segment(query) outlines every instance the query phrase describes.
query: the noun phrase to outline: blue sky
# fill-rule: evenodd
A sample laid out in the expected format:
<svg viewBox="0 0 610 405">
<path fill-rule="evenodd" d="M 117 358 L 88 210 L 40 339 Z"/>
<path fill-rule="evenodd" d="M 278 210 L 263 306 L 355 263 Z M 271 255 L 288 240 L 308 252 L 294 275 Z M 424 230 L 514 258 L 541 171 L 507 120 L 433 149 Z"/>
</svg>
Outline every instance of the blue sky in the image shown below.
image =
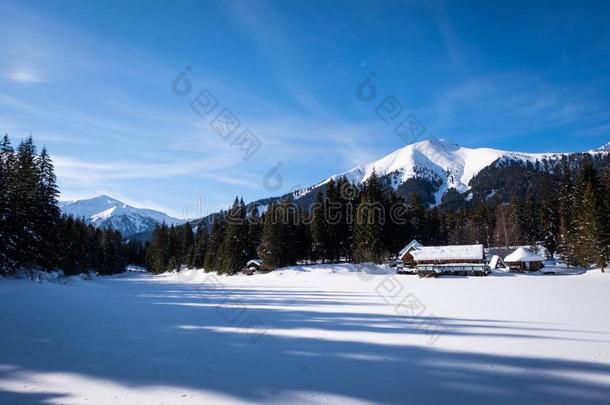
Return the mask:
<svg viewBox="0 0 610 405">
<path fill-rule="evenodd" d="M 376 103 L 391 95 L 433 135 L 470 147 L 482 146 L 521 151 L 583 151 L 610 142 L 610 2 L 364 1 L 198 1 L 188 2 L 110 1 L 38 2 L 22 0 L 0 2 L 0 129 L 16 140 L 32 133 L 37 144 L 46 145 L 54 157 L 63 199 L 85 198 L 104 193 L 138 206 L 161 209 L 176 216 L 199 216 L 226 205 L 239 193 L 246 201 L 291 191 L 388 154 L 406 144 L 375 112 Z M 226 141 L 211 128 L 210 122 L 225 107 L 242 123 Z M 244 159 L 233 138 L 247 128 L 262 144 L 250 159 Z M 204 89 L 219 103 L 207 117 L 201 118 L 189 104 Z M 356 97 L 357 86 L 374 71 L 378 98 L 368 104 Z M 192 92 L 182 97 L 173 93 L 172 81 L 186 69 Z M 273 190 L 262 181 L 267 173 L 279 173 L 283 181 Z"/>
</svg>

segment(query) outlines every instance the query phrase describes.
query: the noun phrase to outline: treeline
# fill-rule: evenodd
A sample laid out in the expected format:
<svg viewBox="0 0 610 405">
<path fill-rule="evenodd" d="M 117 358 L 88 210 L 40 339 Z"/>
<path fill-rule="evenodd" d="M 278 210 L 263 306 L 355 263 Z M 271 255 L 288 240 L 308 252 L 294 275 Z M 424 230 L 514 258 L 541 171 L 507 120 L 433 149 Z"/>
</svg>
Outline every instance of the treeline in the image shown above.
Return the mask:
<svg viewBox="0 0 610 405">
<path fill-rule="evenodd" d="M 500 199 L 492 198 L 493 191 L 486 198 L 468 199 L 453 190 L 449 191 L 439 207 L 428 208 L 418 193 L 412 193 L 406 200 L 382 182 L 374 172 L 362 186 L 355 186 L 343 178 L 327 183 L 324 193 L 319 192 L 314 203 L 306 210 L 289 199 L 266 206 L 262 215 L 257 206 L 247 211 L 243 201 L 236 198 L 231 208 L 216 219 L 209 234 L 205 226 L 200 226 L 194 235 L 190 224 L 179 227 L 158 226 L 147 255 L 149 268 L 155 273 L 187 267 L 204 268 L 208 271 L 231 274 L 240 270 L 249 259 L 260 257 L 266 270 L 306 262 L 370 261 L 378 262 L 396 255 L 400 249 L 414 238 L 426 245 L 469 244 L 479 243 L 489 246 L 512 246 L 526 244 L 543 244 L 549 256 L 557 253 L 572 265 L 596 264 L 603 267 L 610 259 L 610 173 L 597 170 L 590 159 L 584 159 L 576 173 L 565 160 L 559 173 L 547 173 L 533 167 L 524 169 L 537 179 L 534 187 L 524 193 L 508 193 Z M 525 175 L 521 170 L 514 170 L 520 177 Z"/>
<path fill-rule="evenodd" d="M 31 137 L 22 141 L 15 150 L 11 144 L 10 140 L 6 134 L 0 143 L 0 273 L 9 274 L 20 268 L 37 269 L 48 271 L 60 269 L 69 274 L 94 271 L 103 274 L 113 274 L 125 270 L 127 253 L 120 233 L 110 230 L 101 231 L 79 220 L 61 215 L 57 204 L 58 190 L 52 161 L 44 147 L 39 154 Z"/>
<path fill-rule="evenodd" d="M 445 199 L 441 207 L 446 228 L 445 232 L 447 244 L 482 243 L 488 246 L 506 246 L 542 244 L 550 257 L 556 253 L 569 264 L 585 266 L 594 264 L 603 268 L 610 260 L 610 171 L 607 165 L 602 171 L 595 167 L 593 158 L 587 155 L 576 167 L 567 158 L 563 158 L 557 171 L 548 172 L 525 167 L 508 167 L 495 174 L 513 186 L 495 191 L 506 194 L 501 198 L 479 198 L 468 205 L 457 207 Z M 530 186 L 526 187 L 516 186 L 517 181 Z"/>
<path fill-rule="evenodd" d="M 344 178 L 329 181 L 325 193 L 318 193 L 314 204 L 307 211 L 289 199 L 267 205 L 261 215 L 257 206 L 247 211 L 243 200 L 236 198 L 231 208 L 216 219 L 209 234 L 204 226 L 198 227 L 193 243 L 189 243 L 190 225 L 175 227 L 160 226 L 155 230 L 148 254 L 148 268 L 155 273 L 187 267 L 202 267 L 209 271 L 230 274 L 236 273 L 243 268 L 248 259 L 261 257 L 264 268 L 271 269 L 303 262 L 336 262 L 341 260 L 370 261 L 378 262 L 397 253 L 407 242 L 414 238 L 432 243 L 441 241 L 433 230 L 438 228 L 437 211 L 426 209 L 420 197 L 414 193 L 407 202 L 390 190 L 386 190 L 374 172 L 366 183 L 357 187 Z"/>
</svg>

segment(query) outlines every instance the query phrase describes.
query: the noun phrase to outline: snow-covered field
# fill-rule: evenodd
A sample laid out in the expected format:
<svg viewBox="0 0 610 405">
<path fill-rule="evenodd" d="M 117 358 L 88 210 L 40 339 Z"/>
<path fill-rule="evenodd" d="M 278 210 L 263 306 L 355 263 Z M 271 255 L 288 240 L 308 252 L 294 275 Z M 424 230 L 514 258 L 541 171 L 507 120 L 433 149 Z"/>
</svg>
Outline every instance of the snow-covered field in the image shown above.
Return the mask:
<svg viewBox="0 0 610 405">
<path fill-rule="evenodd" d="M 332 403 L 377 403 L 400 404 L 437 403 L 532 403 L 543 404 L 610 403 L 610 275 L 593 272 L 575 276 L 501 275 L 474 278 L 454 277 L 431 279 L 392 275 L 371 267 L 360 273 L 351 264 L 288 269 L 264 275 L 223 277 L 193 271 L 157 276 L 139 273 L 89 280 L 71 279 L 65 284 L 0 278 L 0 404 L 93 404 Z"/>
</svg>

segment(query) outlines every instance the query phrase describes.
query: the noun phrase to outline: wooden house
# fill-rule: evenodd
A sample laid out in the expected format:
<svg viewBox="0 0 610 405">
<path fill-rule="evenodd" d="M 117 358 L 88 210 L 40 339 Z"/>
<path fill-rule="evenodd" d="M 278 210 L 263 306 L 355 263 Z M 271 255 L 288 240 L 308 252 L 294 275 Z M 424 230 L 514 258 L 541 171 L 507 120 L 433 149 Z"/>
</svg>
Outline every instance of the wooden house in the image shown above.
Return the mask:
<svg viewBox="0 0 610 405">
<path fill-rule="evenodd" d="M 411 268 L 415 268 L 417 263 L 415 261 L 411 253 L 414 250 L 423 247 L 421 243 L 414 239 L 401 250 L 398 255 L 398 260 L 403 262 L 405 267 Z"/>
<path fill-rule="evenodd" d="M 518 271 L 536 271 L 540 270 L 543 266 L 542 262 L 545 260 L 543 257 L 537 254 L 530 249 L 525 247 L 520 247 L 512 253 L 504 258 L 504 262 L 509 266 L 511 270 Z"/>
<path fill-rule="evenodd" d="M 409 252 L 417 267 L 417 273 L 421 276 L 434 276 L 442 274 L 471 275 L 485 275 L 489 273 L 489 267 L 485 259 L 484 245 L 478 244 L 476 245 L 425 246 L 413 249 Z"/>
<path fill-rule="evenodd" d="M 262 259 L 250 259 L 246 264 L 246 265 L 242 271 L 244 274 L 251 275 L 255 273 L 253 272 L 260 271 L 262 263 Z"/>
</svg>

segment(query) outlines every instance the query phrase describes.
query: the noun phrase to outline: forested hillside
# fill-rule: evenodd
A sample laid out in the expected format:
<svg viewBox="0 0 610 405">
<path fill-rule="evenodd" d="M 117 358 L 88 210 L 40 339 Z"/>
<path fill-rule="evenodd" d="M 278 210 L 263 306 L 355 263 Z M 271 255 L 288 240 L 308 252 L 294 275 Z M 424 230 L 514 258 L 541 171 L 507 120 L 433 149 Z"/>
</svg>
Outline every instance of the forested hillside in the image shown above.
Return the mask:
<svg viewBox="0 0 610 405">
<path fill-rule="evenodd" d="M 256 207 L 250 209 L 237 197 L 230 211 L 218 214 L 210 232 L 205 225 L 198 226 L 196 236 L 185 227 L 170 228 L 162 226 L 156 230 L 149 254 L 150 269 L 157 272 L 175 269 L 181 265 L 203 267 L 210 272 L 233 273 L 241 269 L 248 259 L 260 257 L 269 269 L 293 264 L 299 261 L 332 261 L 346 260 L 379 262 L 394 255 L 413 238 L 427 245 L 464 244 L 480 243 L 489 246 L 509 246 L 541 243 L 550 255 L 557 253 L 571 264 L 604 266 L 610 255 L 610 160 L 607 155 L 578 154 L 546 165 L 510 163 L 489 166 L 472 179 L 470 192 L 460 193 L 449 189 L 440 205 L 430 208 L 417 192 L 411 193 L 406 199 L 374 173 L 362 186 L 351 184 L 345 177 L 327 182 L 324 193 L 318 190 L 315 201 L 306 209 L 287 197 L 280 201 L 269 203 L 264 214 L 260 216 Z"/>
</svg>

